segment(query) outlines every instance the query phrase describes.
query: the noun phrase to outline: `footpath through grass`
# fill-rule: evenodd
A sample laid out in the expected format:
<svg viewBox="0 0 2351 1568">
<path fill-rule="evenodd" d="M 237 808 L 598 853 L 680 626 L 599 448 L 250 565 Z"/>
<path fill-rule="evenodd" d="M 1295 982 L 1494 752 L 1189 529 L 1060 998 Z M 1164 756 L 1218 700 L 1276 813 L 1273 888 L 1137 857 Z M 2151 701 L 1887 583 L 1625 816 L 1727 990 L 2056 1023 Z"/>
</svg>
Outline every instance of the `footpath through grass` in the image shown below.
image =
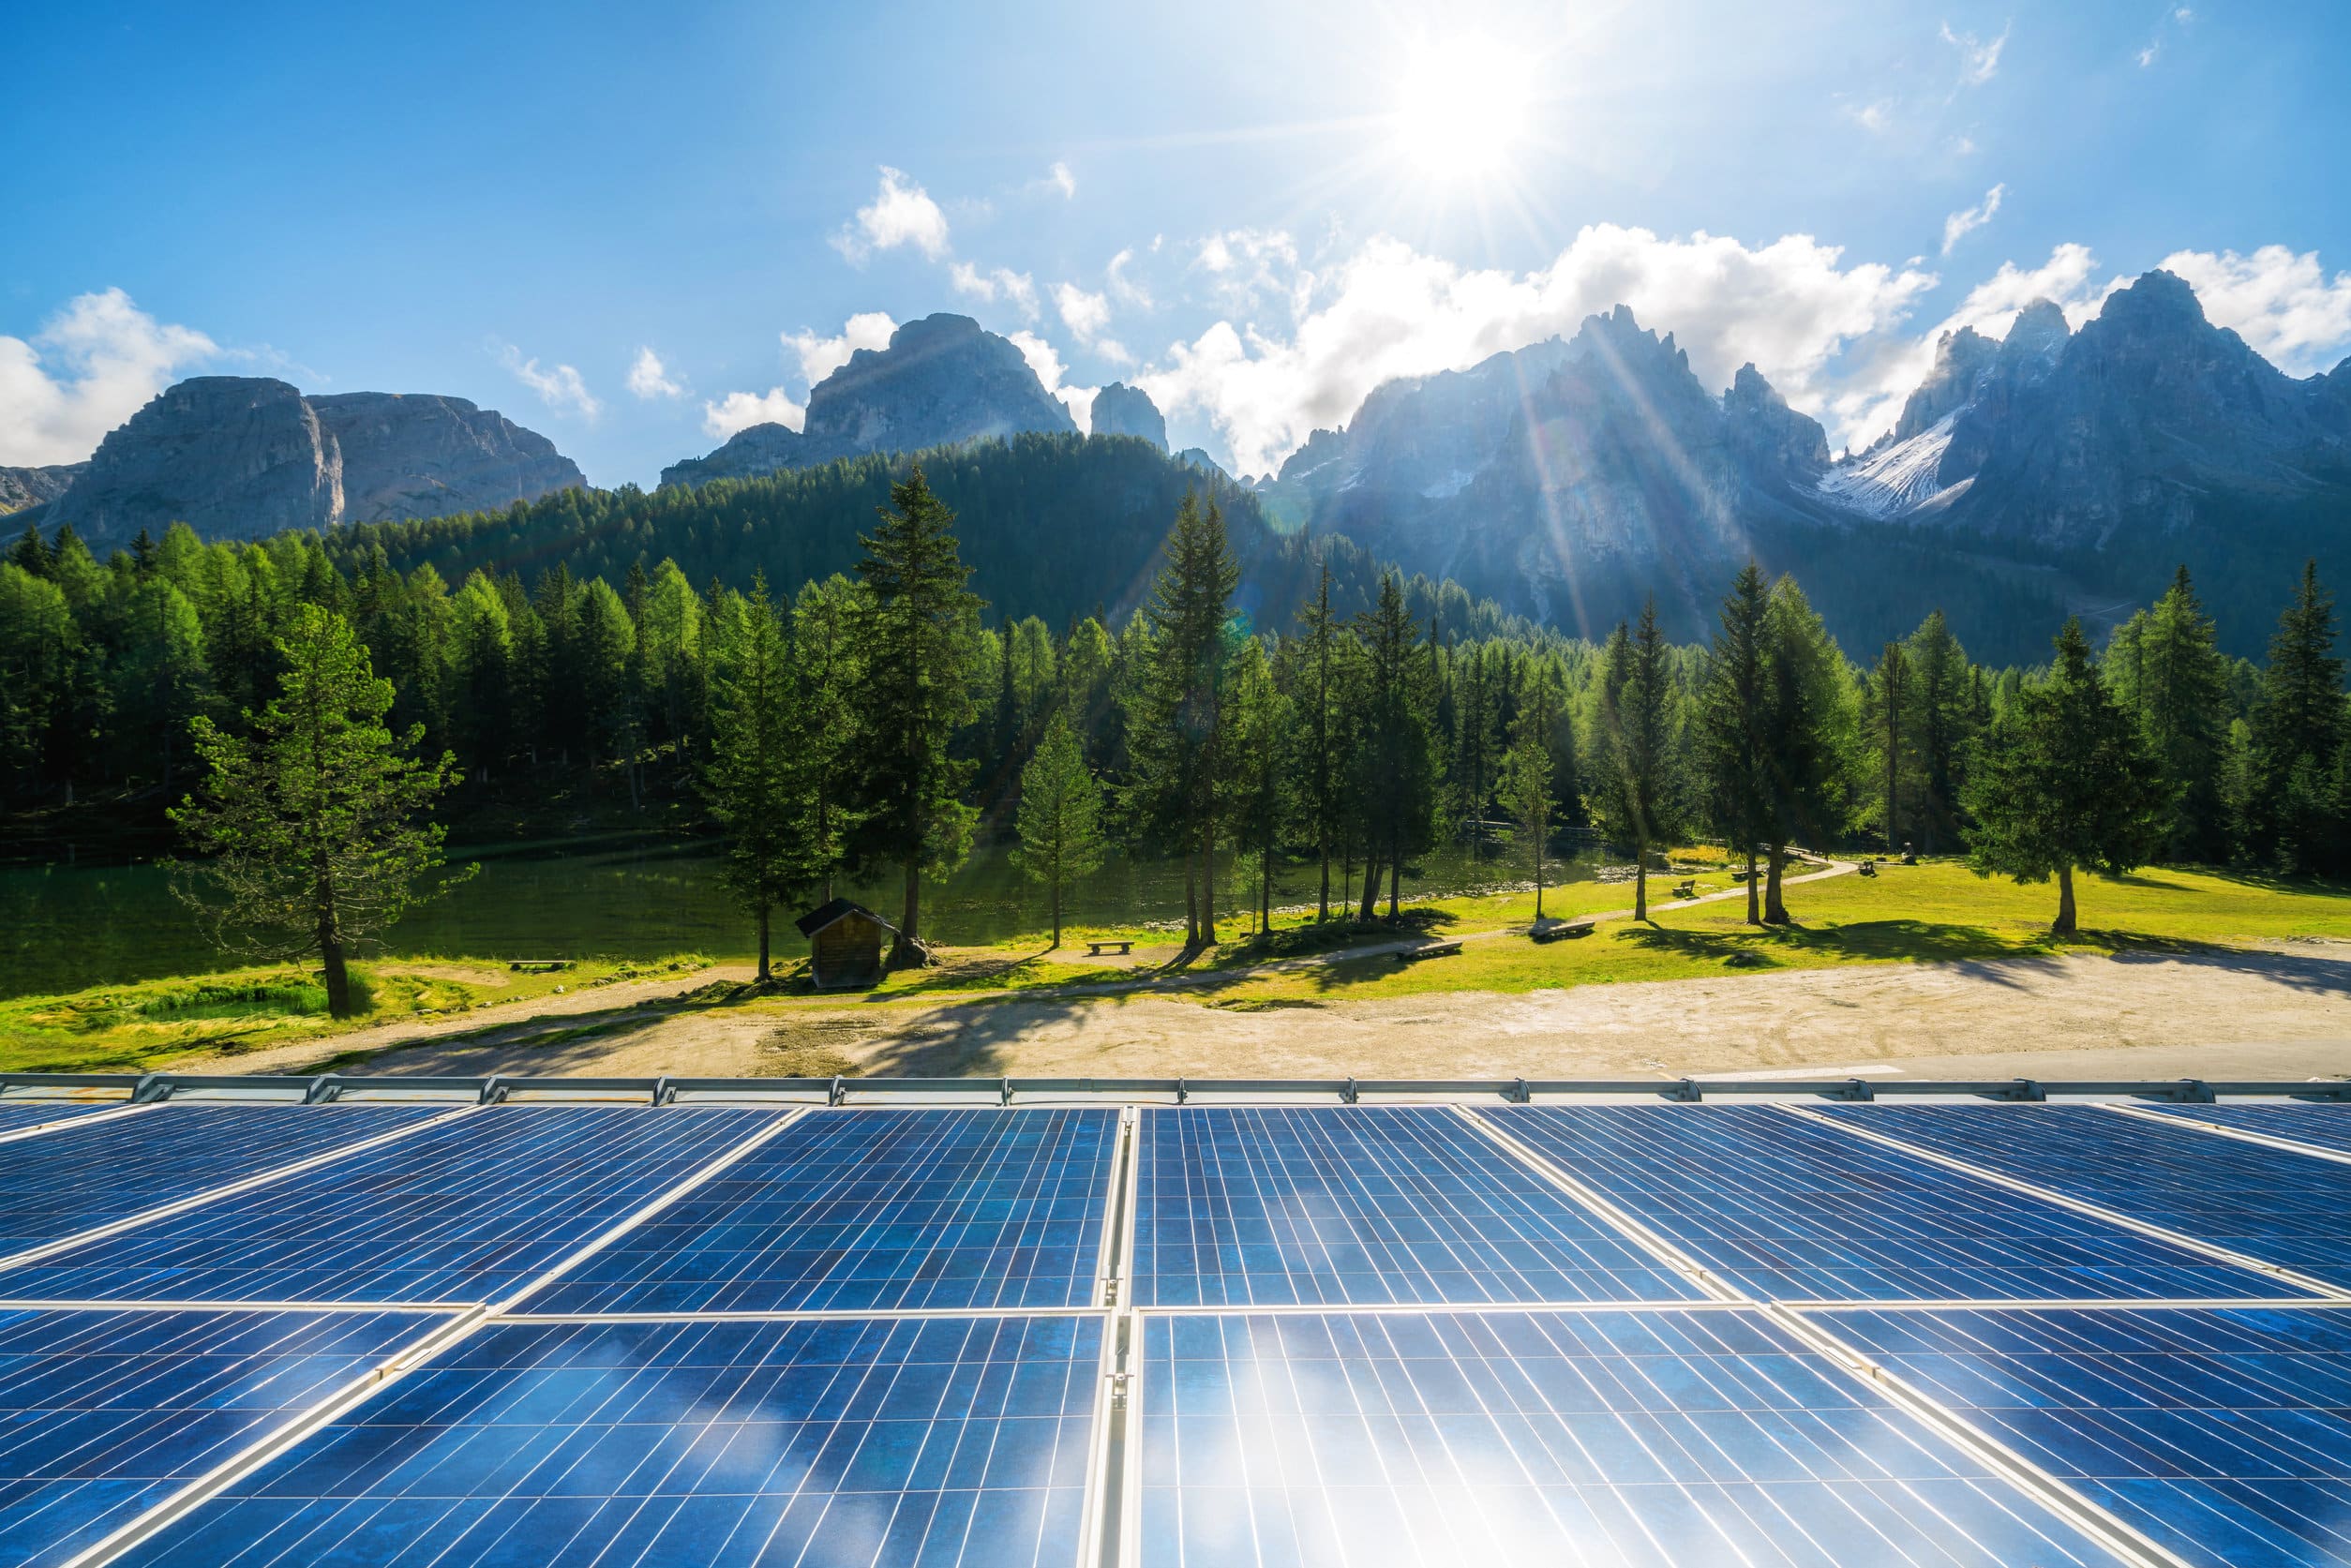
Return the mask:
<svg viewBox="0 0 2351 1568">
<path fill-rule="evenodd" d="M 278 1044 L 324 1038 L 381 1024 L 428 1021 L 618 983 L 691 973 L 708 965 L 697 954 L 649 962 L 585 960 L 565 970 L 537 974 L 512 974 L 501 961 L 412 957 L 357 965 L 352 973 L 360 1011 L 341 1021 L 328 1015 L 325 991 L 315 972 L 291 964 L 258 966 L 202 976 L 94 988 L 76 993 L 0 1000 L 0 1071 L 134 1071 L 157 1070 L 192 1056 L 231 1056 Z"/>
</svg>

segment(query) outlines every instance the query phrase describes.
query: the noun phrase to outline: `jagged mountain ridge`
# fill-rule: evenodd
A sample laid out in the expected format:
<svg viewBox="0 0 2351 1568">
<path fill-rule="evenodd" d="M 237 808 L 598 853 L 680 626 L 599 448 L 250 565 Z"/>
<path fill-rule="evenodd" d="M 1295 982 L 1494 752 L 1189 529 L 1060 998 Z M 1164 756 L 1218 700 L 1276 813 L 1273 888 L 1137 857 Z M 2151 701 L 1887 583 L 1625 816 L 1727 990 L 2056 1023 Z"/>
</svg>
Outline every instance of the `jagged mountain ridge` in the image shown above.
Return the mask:
<svg viewBox="0 0 2351 1568">
<path fill-rule="evenodd" d="M 290 383 L 267 378 L 200 377 L 169 387 L 110 434 L 44 513 L 47 525 L 69 525 L 93 544 L 124 543 L 143 530 L 158 536 L 172 522 L 186 522 L 206 538 L 260 539 L 291 529 L 317 529 L 494 508 L 586 484 L 580 470 L 545 438 L 463 399 L 427 395 L 359 393 L 307 397 Z"/>
<path fill-rule="evenodd" d="M 60 496 L 87 467 L 87 462 L 63 465 L 15 467 L 0 466 L 0 515 L 47 504 Z"/>
</svg>

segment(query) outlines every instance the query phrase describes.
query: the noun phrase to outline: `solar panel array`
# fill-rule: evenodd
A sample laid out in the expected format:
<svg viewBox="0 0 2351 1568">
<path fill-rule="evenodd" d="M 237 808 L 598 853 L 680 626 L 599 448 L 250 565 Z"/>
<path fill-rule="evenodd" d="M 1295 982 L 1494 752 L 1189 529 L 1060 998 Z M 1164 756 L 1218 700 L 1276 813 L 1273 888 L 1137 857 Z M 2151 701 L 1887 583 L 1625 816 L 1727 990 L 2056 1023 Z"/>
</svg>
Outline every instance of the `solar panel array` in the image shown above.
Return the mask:
<svg viewBox="0 0 2351 1568">
<path fill-rule="evenodd" d="M 435 1103 L 74 1105 L 10 1099 L 0 1107 L 0 1561 L 52 1565 L 743 1565 L 1708 1564 L 1774 1565 L 2351 1564 L 2351 1113 L 2311 1105 L 1173 1105 L 904 1109 Z"/>
</svg>

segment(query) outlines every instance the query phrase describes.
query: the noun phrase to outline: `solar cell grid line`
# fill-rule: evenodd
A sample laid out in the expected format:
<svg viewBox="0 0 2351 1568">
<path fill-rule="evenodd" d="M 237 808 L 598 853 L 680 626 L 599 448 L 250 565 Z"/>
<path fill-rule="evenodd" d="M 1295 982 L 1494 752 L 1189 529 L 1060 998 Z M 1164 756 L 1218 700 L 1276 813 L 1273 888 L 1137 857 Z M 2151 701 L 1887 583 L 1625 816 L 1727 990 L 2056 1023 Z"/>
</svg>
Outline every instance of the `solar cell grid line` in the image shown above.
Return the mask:
<svg viewBox="0 0 2351 1568">
<path fill-rule="evenodd" d="M 773 1122 L 777 1112 L 593 1106 L 483 1108 L 304 1174 L 59 1253 L 0 1276 L 7 1295 L 95 1301 L 163 1297 L 202 1302 L 276 1301 L 483 1302 L 518 1288 L 577 1246 Z"/>
<path fill-rule="evenodd" d="M 2152 1299 L 2307 1296 L 2272 1276 L 2230 1265 L 1816 1124 L 1794 1121 L 1768 1106 L 1657 1106 L 1482 1108 L 1475 1113 L 1558 1162 L 1686 1254 L 1753 1299 Z"/>
<path fill-rule="evenodd" d="M 1686 1301 L 1701 1293 L 1674 1270 L 1480 1136 L 1449 1111 L 1437 1107 L 1160 1108 L 1142 1111 L 1133 1300 L 1145 1307 L 1236 1307 L 1295 1303 Z"/>
<path fill-rule="evenodd" d="M 2146 1106 L 2147 1113 L 2205 1130 L 2213 1129 L 2279 1140 L 2327 1155 L 2351 1159 L 2351 1106 L 2303 1104 L 2233 1104 Z"/>
<path fill-rule="evenodd" d="M 2197 1568 L 2351 1563 L 2351 1314 L 2332 1307 L 2192 1308 L 2132 1307 L 2020 1310 L 1973 1307 L 1934 1312 L 1837 1310 L 1837 1333 L 1946 1406 L 2106 1507 Z"/>
<path fill-rule="evenodd" d="M 2094 1106 L 1829 1106 L 1791 1112 L 1799 1117 L 1878 1135 L 2083 1202 L 2178 1238 L 2259 1261 L 2327 1293 L 2351 1296 L 2351 1229 L 2342 1218 L 2351 1204 L 2351 1166 L 2118 1115 Z"/>
<path fill-rule="evenodd" d="M 1114 1109 L 813 1110 L 768 1144 L 612 1245 L 532 1292 L 520 1307 L 531 1313 L 951 1309 L 1016 1310 L 1092 1305 L 1096 1296 L 1119 1117 Z"/>
<path fill-rule="evenodd" d="M 966 1568 L 1060 1568 L 1076 1561 L 1103 1321 L 1099 1313 L 1041 1318 L 792 1322 L 493 1322 L 336 1418 L 307 1441 L 122 1554 L 123 1564 L 262 1568 L 345 1561 L 477 1568 L 593 1562 L 603 1568 L 769 1563 L 932 1563 Z"/>
<path fill-rule="evenodd" d="M 2130 1561 L 2020 1492 L 1754 1310 L 1719 1307 L 1592 1307 L 1567 1310 L 1247 1316 L 1142 1313 L 1142 1501 L 1123 1544 L 1126 1562 L 1147 1568 L 1275 1564 L 1519 1565 L 1741 1563 L 1750 1568 L 2062 1565 Z"/>
<path fill-rule="evenodd" d="M 184 1205 L 209 1202 L 250 1184 L 271 1182 L 317 1161 L 344 1157 L 378 1138 L 407 1134 L 452 1113 L 446 1106 L 380 1105 L 323 1106 L 212 1103 L 154 1106 L 135 1116 L 56 1128 L 35 1139 L 0 1142 L 0 1269 L 108 1227 L 143 1223 Z M 7 1289 L 7 1276 L 0 1273 L 0 1292 Z"/>
<path fill-rule="evenodd" d="M 60 1100 L 0 1100 L 0 1143 L 36 1135 L 67 1123 L 97 1116 L 116 1119 L 145 1109 L 118 1102 L 79 1102 Z"/>
<path fill-rule="evenodd" d="M 123 1312 L 97 1310 L 0 1311 L 0 1561 L 44 1567 L 67 1561 L 117 1526 L 232 1454 L 286 1426 L 359 1372 L 434 1328 L 436 1317 L 407 1312 Z"/>
</svg>

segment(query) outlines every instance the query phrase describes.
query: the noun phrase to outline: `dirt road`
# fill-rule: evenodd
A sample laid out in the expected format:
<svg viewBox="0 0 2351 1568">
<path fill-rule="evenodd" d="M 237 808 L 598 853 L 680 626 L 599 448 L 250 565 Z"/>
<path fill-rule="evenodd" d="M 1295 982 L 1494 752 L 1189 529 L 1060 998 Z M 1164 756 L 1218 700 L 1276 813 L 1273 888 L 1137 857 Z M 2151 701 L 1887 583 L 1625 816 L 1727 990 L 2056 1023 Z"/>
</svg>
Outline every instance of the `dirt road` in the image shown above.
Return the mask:
<svg viewBox="0 0 2351 1568">
<path fill-rule="evenodd" d="M 763 1002 L 721 1009 L 621 1013 L 607 1032 L 536 1044 L 467 1043 L 442 1038 L 383 1053 L 363 1069 L 375 1072 L 736 1075 L 865 1073 L 1081 1076 L 1639 1077 L 1804 1071 L 1941 1077 L 2303 1077 L 2351 1074 L 2351 942 L 2301 942 L 2184 955 L 2123 953 L 1940 964 L 1892 963 L 1505 994 L 1474 992 L 1385 999 L 1218 1005 L 1171 996 L 1034 996 L 940 1004 Z M 264 1067 L 239 1062 L 239 1070 L 298 1070 L 298 1062 Z"/>
</svg>

